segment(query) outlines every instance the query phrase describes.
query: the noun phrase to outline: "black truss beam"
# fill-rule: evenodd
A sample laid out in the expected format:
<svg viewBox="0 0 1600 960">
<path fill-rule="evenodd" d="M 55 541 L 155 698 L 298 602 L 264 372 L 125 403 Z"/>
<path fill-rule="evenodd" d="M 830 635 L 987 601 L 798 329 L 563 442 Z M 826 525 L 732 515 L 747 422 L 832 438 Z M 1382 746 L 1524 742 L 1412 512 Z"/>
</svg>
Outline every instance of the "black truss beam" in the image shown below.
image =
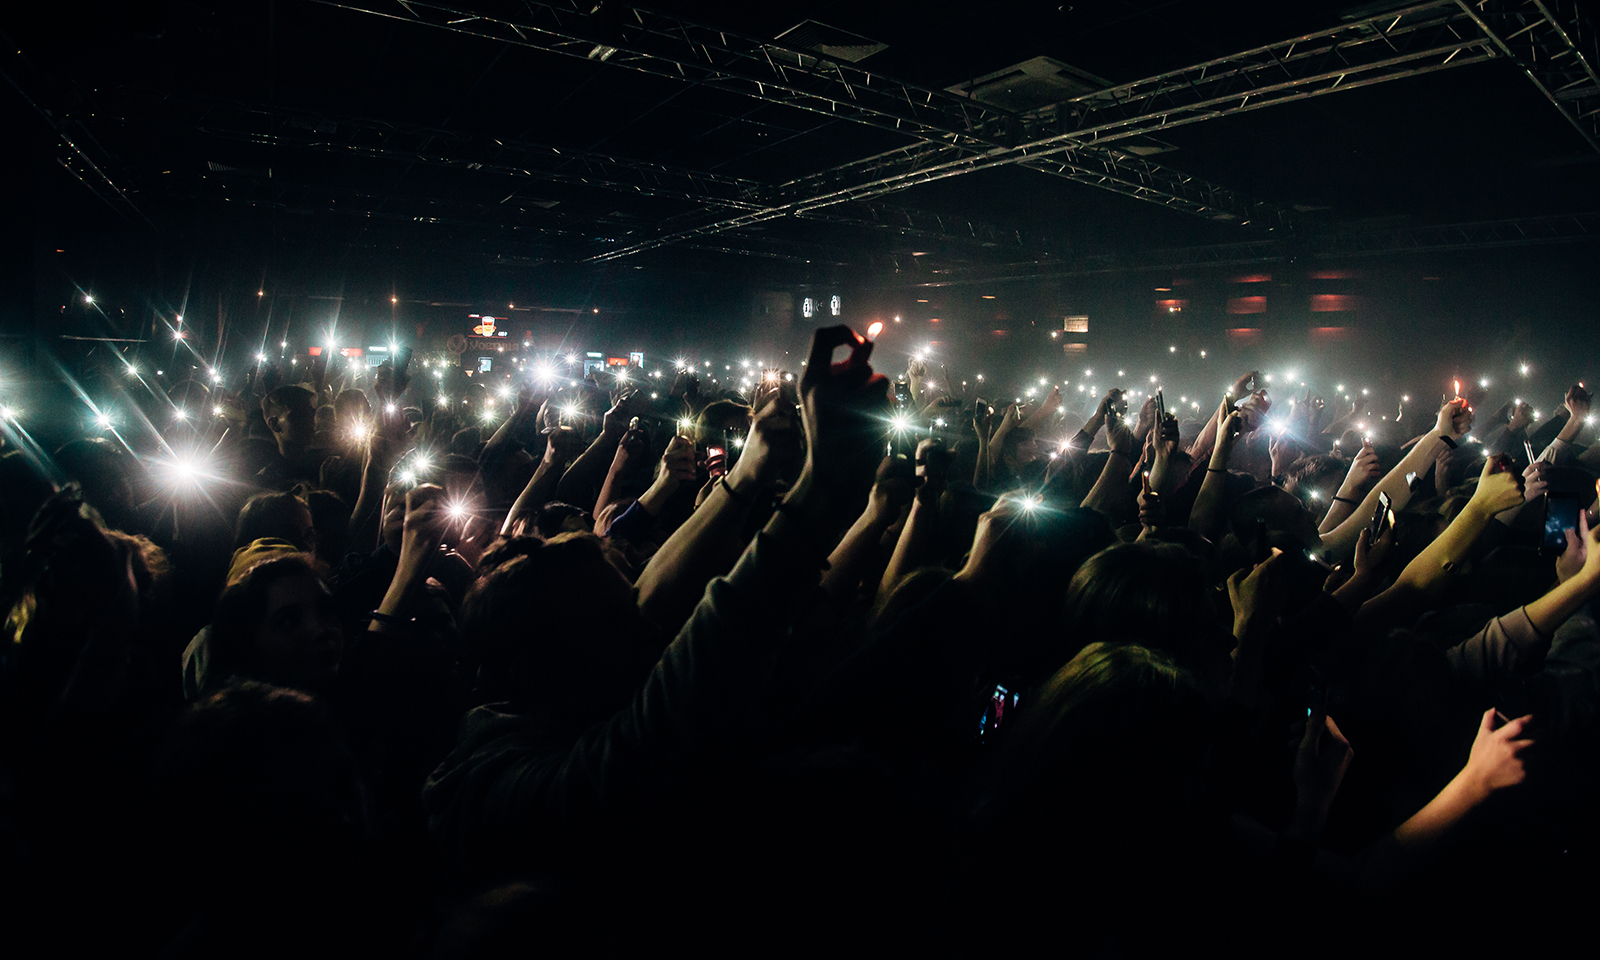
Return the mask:
<svg viewBox="0 0 1600 960">
<path fill-rule="evenodd" d="M 315 0 L 331 7 L 384 17 L 704 85 L 838 119 L 869 125 L 923 139 L 948 139 L 977 147 L 991 144 L 976 131 L 996 127 L 1007 112 L 946 93 L 901 82 L 856 65 L 642 8 L 585 0 L 526 0 L 512 5 L 499 4 L 500 13 L 417 0 L 360 3 Z"/>
<path fill-rule="evenodd" d="M 1044 129 L 1040 117 L 1025 118 L 949 92 L 914 86 L 850 64 L 651 11 L 613 4 L 527 2 L 515 17 L 411 0 L 363 4 L 316 0 L 330 6 L 404 21 L 710 86 L 761 100 L 908 135 L 919 143 L 893 155 L 903 167 L 914 169 L 933 159 L 974 156 L 1036 136 Z M 1118 152 L 1085 147 L 1073 162 L 1040 163 L 1035 169 L 1199 216 L 1243 222 L 1289 222 L 1291 212 L 1244 201 L 1225 189 Z M 873 170 L 875 157 L 821 174 L 822 182 Z M 785 185 L 761 194 L 764 208 L 783 202 L 795 186 Z M 708 224 L 696 223 L 675 240 L 700 235 Z"/>
<path fill-rule="evenodd" d="M 1514 60 L 1533 84 L 1555 106 L 1593 149 L 1600 153 L 1600 65 L 1600 44 L 1594 24 L 1585 21 L 1574 0 L 1462 0 L 1462 6 L 1503 53 Z"/>
<path fill-rule="evenodd" d="M 1065 154 L 1073 166 L 1083 167 L 1085 154 L 1121 140 L 1196 122 L 1483 61 L 1502 55 L 1494 42 L 1455 0 L 1435 0 L 1117 87 L 1084 95 L 1033 117 L 1030 131 L 1044 134 L 1015 146 L 994 148 L 980 154 L 937 143 L 919 143 L 781 185 L 776 192 L 781 201 L 764 210 L 734 216 L 611 251 L 596 259 L 615 259 L 662 245 L 845 201 L 869 199 L 924 183 L 1003 165 L 1037 161 Z"/>
</svg>

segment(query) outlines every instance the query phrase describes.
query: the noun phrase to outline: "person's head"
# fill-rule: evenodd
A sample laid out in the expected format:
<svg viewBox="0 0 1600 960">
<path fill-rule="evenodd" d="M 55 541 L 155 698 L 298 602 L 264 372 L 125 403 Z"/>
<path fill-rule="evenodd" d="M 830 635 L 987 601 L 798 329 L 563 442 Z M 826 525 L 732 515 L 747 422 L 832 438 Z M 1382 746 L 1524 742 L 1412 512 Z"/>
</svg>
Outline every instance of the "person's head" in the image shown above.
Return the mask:
<svg viewBox="0 0 1600 960">
<path fill-rule="evenodd" d="M 330 434 L 334 432 L 336 427 L 336 417 L 335 408 L 330 404 L 325 404 L 316 408 L 314 419 L 315 431 L 320 434 Z"/>
<path fill-rule="evenodd" d="M 1211 712 L 1204 692 L 1194 676 L 1167 654 L 1130 643 L 1093 643 L 1083 649 L 1024 701 L 1012 727 L 1002 729 L 1002 755 L 979 812 L 993 824 L 1003 823 L 1049 850 L 1064 845 L 1101 850 L 1154 839 L 1193 795 L 1203 768 L 1211 734 Z"/>
<path fill-rule="evenodd" d="M 1077 571 L 1067 589 L 1065 605 L 1065 630 L 1068 642 L 1077 645 L 1110 640 L 1124 641 L 1167 652 L 1208 677 L 1232 648 L 1231 633 L 1221 624 L 1208 587 L 1204 564 L 1194 553 L 1176 544 L 1146 540 L 1112 546 L 1090 557 Z"/>
<path fill-rule="evenodd" d="M 468 458 L 476 458 L 482 443 L 482 431 L 478 425 L 469 425 L 454 433 L 451 439 L 448 450 L 450 455 Z"/>
<path fill-rule="evenodd" d="M 595 524 L 595 517 L 589 511 L 575 505 L 557 501 L 545 504 L 539 511 L 534 523 L 534 532 L 541 538 L 549 540 L 562 533 L 593 531 Z"/>
<path fill-rule="evenodd" d="M 1348 469 L 1348 463 L 1330 455 L 1308 455 L 1295 460 L 1285 472 L 1283 490 L 1299 498 L 1305 504 L 1316 505 L 1317 509 L 1324 509 L 1336 493 Z"/>
<path fill-rule="evenodd" d="M 556 724 L 575 731 L 620 709 L 642 682 L 660 651 L 644 640 L 649 634 L 632 597 L 631 585 L 607 557 L 599 538 L 587 533 L 563 533 L 543 542 L 509 541 L 497 545 L 497 557 L 508 558 L 494 564 L 470 588 L 461 606 L 460 621 L 464 646 L 481 664 L 480 677 L 486 688 L 526 709 L 539 704 Z"/>
<path fill-rule="evenodd" d="M 342 428 L 350 428 L 366 424 L 371 419 L 372 413 L 371 405 L 364 392 L 358 389 L 348 388 L 341 391 L 335 399 L 333 406 L 338 424 Z"/>
<path fill-rule="evenodd" d="M 261 402 L 262 412 L 268 428 L 281 450 L 288 446 L 304 446 L 310 443 L 316 431 L 316 409 L 313 395 L 309 389 L 295 385 L 286 385 L 274 389 L 264 396 Z"/>
<path fill-rule="evenodd" d="M 750 408 L 744 404 L 729 400 L 718 400 L 707 405 L 702 411 L 696 423 L 696 440 L 703 445 L 719 445 L 729 429 L 744 431 L 748 430 L 750 421 Z"/>
<path fill-rule="evenodd" d="M 295 554 L 258 563 L 231 582 L 219 598 L 209 630 L 207 686 L 233 675 L 313 691 L 327 688 L 337 672 L 343 653 L 343 638 L 339 619 L 328 590 L 307 555 Z"/>
<path fill-rule="evenodd" d="M 83 499 L 97 510 L 112 529 L 127 529 L 135 520 L 134 462 L 123 448 L 104 438 L 98 437 L 74 440 L 62 446 L 54 455 L 55 463 L 67 480 L 78 482 L 83 491 Z"/>
<path fill-rule="evenodd" d="M 321 899 L 348 881 L 344 873 L 359 848 L 366 821 L 366 805 L 355 762 L 330 712 L 305 692 L 252 681 L 242 681 L 224 686 L 187 709 L 168 736 L 154 764 L 155 809 L 194 866 L 195 888 L 188 893 L 233 915 L 259 911 L 271 919 L 294 922 L 294 916 L 280 916 L 285 904 Z"/>
<path fill-rule="evenodd" d="M 267 538 L 286 541 L 295 545 L 302 551 L 311 552 L 316 546 L 316 529 L 311 511 L 305 502 L 292 493 L 263 493 L 250 498 L 240 511 L 233 545 L 236 550 L 260 539 Z"/>
<path fill-rule="evenodd" d="M 1280 488 L 1269 486 L 1254 490 L 1235 501 L 1229 512 L 1231 529 L 1238 542 L 1249 543 L 1255 538 L 1256 519 L 1265 520 L 1269 534 L 1287 536 L 1302 550 L 1320 550 L 1321 542 L 1317 518 L 1298 497 Z M 1277 542 L 1282 537 L 1274 536 L 1275 545 L 1284 546 Z"/>
</svg>

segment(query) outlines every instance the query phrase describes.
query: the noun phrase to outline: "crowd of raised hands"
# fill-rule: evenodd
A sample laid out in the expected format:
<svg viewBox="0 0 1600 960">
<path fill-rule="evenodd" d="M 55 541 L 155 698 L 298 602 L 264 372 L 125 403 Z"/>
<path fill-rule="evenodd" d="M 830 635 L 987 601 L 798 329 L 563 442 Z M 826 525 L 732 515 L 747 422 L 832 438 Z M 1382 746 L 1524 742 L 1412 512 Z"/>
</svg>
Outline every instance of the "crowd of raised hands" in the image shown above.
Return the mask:
<svg viewBox="0 0 1600 960">
<path fill-rule="evenodd" d="M 873 370 L 869 340 L 843 326 L 818 330 L 801 371 L 769 373 L 744 396 L 710 397 L 688 376 L 657 398 L 617 391 L 597 418 L 529 384 L 492 429 L 422 408 L 403 372 L 384 367 L 370 397 L 339 395 L 324 424 L 314 391 L 275 385 L 261 401 L 263 428 L 217 439 L 217 484 L 202 496 L 143 496 L 162 481 L 103 443 L 68 443 L 51 470 L 17 453 L 2 458 L 6 632 L 0 653 L 0 872 L 7 938 L 59 952 L 94 946 L 124 955 L 610 956 L 666 947 L 728 953 L 952 954 L 1037 948 L 1119 957 L 1207 947 L 1272 955 L 1452 949 L 1506 933 L 1523 949 L 1556 942 L 1583 915 L 1599 864 L 1600 538 L 1588 391 L 1579 383 L 1543 425 L 1520 403 L 1486 416 L 1472 395 L 1371 428 L 1308 395 L 1276 404 L 1248 372 L 1205 419 L 1180 420 L 1154 395 L 1133 412 L 1121 388 L 1076 407 L 1054 390 L 1032 409 L 938 390 L 919 360 L 893 379 Z"/>
</svg>

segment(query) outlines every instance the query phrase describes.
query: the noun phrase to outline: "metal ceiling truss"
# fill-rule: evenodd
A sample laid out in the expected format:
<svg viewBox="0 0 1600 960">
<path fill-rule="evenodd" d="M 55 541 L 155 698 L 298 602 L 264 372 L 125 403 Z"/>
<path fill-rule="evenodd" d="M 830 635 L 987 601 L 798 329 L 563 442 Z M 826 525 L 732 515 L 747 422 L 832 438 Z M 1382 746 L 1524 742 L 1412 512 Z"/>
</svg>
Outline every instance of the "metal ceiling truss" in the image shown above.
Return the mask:
<svg viewBox="0 0 1600 960">
<path fill-rule="evenodd" d="M 732 93 L 924 139 L 965 139 L 974 147 L 991 145 L 974 131 L 995 127 L 1008 113 L 965 98 L 884 77 L 858 65 L 820 57 L 811 51 L 791 48 L 654 11 L 592 0 L 528 0 L 500 7 L 516 10 L 506 15 L 418 0 L 370 0 L 366 3 L 315 0 L 328 6 L 419 24 L 725 90 Z"/>
<path fill-rule="evenodd" d="M 912 136 L 920 142 L 909 148 L 850 164 L 761 193 L 762 204 L 769 208 L 792 196 L 815 190 L 815 183 L 872 173 L 890 164 L 899 173 L 953 157 L 975 156 L 1016 143 L 1056 120 L 1022 116 L 944 91 L 918 87 L 874 73 L 862 67 L 638 8 L 609 4 L 528 2 L 517 19 L 437 4 L 397 0 L 392 4 L 356 4 L 317 0 L 329 6 L 391 18 L 706 85 L 762 100 Z M 1076 163 L 1039 164 L 1042 171 L 1211 219 L 1288 221 L 1290 213 L 1240 201 L 1224 188 L 1145 163 L 1126 153 L 1085 147 Z M 698 235 L 705 225 L 696 225 L 683 238 Z"/>
<path fill-rule="evenodd" d="M 616 250 L 595 259 L 612 259 L 714 231 L 720 224 L 730 228 L 848 200 L 869 199 L 923 183 L 1008 164 L 1031 163 L 1066 153 L 1070 166 L 1083 168 L 1086 153 L 1120 141 L 1196 122 L 1483 61 L 1502 55 L 1494 42 L 1456 0 L 1434 0 L 1128 84 L 1087 94 L 1022 119 L 1024 128 L 1044 134 L 1021 144 L 974 154 L 953 146 L 918 143 L 843 167 L 797 179 L 778 188 L 778 197 L 787 199 L 768 208 Z M 1152 187 L 1132 194 L 1143 199 L 1162 194 Z M 1120 167 L 1126 157 L 1112 154 Z"/>
<path fill-rule="evenodd" d="M 1512 58 L 1540 91 L 1596 151 L 1600 153 L 1600 43 L 1595 25 L 1584 20 L 1573 0 L 1462 0 L 1462 6 L 1503 53 Z"/>
</svg>

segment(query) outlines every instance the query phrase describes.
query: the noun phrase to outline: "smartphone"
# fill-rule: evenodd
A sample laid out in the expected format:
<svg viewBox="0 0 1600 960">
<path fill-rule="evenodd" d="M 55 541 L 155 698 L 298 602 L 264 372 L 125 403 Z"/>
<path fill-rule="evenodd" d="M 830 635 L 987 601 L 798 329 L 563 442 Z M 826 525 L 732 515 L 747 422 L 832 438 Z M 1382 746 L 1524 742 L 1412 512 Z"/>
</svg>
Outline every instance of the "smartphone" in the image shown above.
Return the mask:
<svg viewBox="0 0 1600 960">
<path fill-rule="evenodd" d="M 397 355 L 397 359 L 395 365 L 395 372 L 398 377 L 403 377 L 407 375 L 413 354 L 413 350 L 409 345 L 400 349 Z"/>
<path fill-rule="evenodd" d="M 1387 493 L 1379 492 L 1379 503 L 1369 524 L 1369 541 L 1374 543 L 1378 539 L 1383 525 L 1384 519 L 1390 510 L 1392 501 Z"/>
<path fill-rule="evenodd" d="M 1166 411 L 1164 400 L 1164 390 L 1158 389 L 1156 396 L 1156 401 L 1157 413 L 1155 422 L 1158 429 L 1157 434 L 1159 438 L 1159 429 L 1161 425 L 1165 423 Z"/>
<path fill-rule="evenodd" d="M 1015 710 L 1020 700 L 1020 695 L 1011 691 L 1003 685 L 996 683 L 987 698 L 981 718 L 978 734 L 980 740 L 991 731 L 999 729 L 1008 714 Z"/>
<path fill-rule="evenodd" d="M 1566 548 L 1565 530 L 1578 528 L 1578 515 L 1583 506 L 1578 496 L 1547 494 L 1545 498 L 1545 514 L 1542 545 L 1544 552 L 1552 556 L 1562 554 Z"/>
<path fill-rule="evenodd" d="M 1258 517 L 1255 522 L 1256 537 L 1255 542 L 1255 564 L 1265 563 L 1271 556 L 1271 548 L 1267 523 L 1265 519 Z"/>
<path fill-rule="evenodd" d="M 1530 465 L 1535 462 L 1536 458 L 1531 442 L 1526 439 L 1523 441 L 1528 463 Z"/>
<path fill-rule="evenodd" d="M 722 446 L 708 446 L 706 454 L 706 466 L 709 477 L 714 480 L 726 474 L 727 468 L 726 448 Z"/>
<path fill-rule="evenodd" d="M 910 402 L 911 396 L 909 385 L 907 381 L 903 380 L 897 380 L 894 384 L 894 397 L 896 404 L 904 404 Z"/>
<path fill-rule="evenodd" d="M 1327 702 L 1327 684 L 1325 678 L 1318 672 L 1312 669 L 1313 677 L 1307 688 L 1307 705 L 1306 714 L 1308 719 L 1316 710 L 1326 714 Z"/>
</svg>

